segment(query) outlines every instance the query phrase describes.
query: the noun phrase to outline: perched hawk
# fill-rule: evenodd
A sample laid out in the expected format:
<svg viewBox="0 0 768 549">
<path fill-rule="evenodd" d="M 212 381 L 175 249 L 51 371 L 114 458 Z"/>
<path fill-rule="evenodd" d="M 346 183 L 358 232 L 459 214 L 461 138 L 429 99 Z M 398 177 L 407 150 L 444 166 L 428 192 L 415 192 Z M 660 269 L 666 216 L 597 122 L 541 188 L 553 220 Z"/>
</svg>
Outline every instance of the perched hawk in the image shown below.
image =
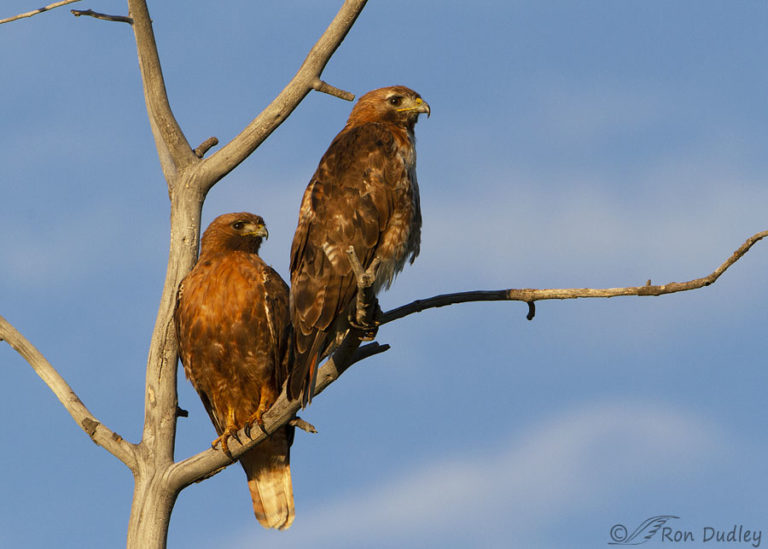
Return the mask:
<svg viewBox="0 0 768 549">
<path fill-rule="evenodd" d="M 274 403 L 288 374 L 287 354 L 290 348 L 289 290 L 282 278 L 257 255 L 262 240 L 269 235 L 262 218 L 249 213 L 229 213 L 216 218 L 203 234 L 199 261 L 180 286 L 175 318 L 181 360 L 186 374 L 196 389 L 219 435 L 213 444 L 220 442 L 223 450 L 227 451 L 227 438 L 246 425 L 254 422 L 263 426 L 262 416 Z M 294 507 L 289 461 L 289 451 L 293 436 L 293 427 L 285 426 L 239 458 L 247 476 L 256 517 L 264 527 L 286 529 L 293 523 Z"/>
<path fill-rule="evenodd" d="M 414 128 L 420 113 L 430 114 L 430 107 L 416 92 L 402 85 L 373 90 L 362 96 L 354 107 L 344 128 L 335 138 L 324 155 L 303 196 L 291 251 L 291 319 L 294 331 L 294 364 L 287 388 L 290 399 L 301 398 L 304 406 L 313 397 L 319 360 L 332 351 L 337 336 L 348 328 L 357 288 L 355 278 L 346 251 L 352 245 L 362 265 L 366 270 L 377 256 L 381 262 L 374 288 L 388 287 L 407 260 L 413 261 L 419 252 L 421 220 L 417 179 Z"/>
</svg>

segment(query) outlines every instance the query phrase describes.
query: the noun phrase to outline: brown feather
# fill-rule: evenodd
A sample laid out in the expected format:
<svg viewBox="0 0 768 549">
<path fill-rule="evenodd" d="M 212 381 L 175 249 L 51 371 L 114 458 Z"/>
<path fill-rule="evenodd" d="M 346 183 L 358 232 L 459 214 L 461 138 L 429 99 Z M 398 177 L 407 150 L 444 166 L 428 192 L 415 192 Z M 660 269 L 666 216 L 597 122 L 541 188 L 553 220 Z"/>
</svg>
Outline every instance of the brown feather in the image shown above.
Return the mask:
<svg viewBox="0 0 768 549">
<path fill-rule="evenodd" d="M 408 259 L 413 262 L 419 251 L 421 222 L 413 129 L 420 113 L 429 113 L 429 107 L 416 92 L 400 85 L 375 90 L 363 95 L 353 109 L 346 125 L 329 146 L 304 193 L 291 251 L 291 318 L 294 329 L 294 364 L 287 387 L 289 398 L 301 398 L 304 406 L 312 399 L 317 362 L 331 352 L 339 334 L 348 328 L 348 318 L 356 291 L 356 282 L 345 250 L 352 245 L 364 269 L 377 257 L 382 261 L 375 285 L 376 292 L 389 285 Z"/>
<path fill-rule="evenodd" d="M 263 218 L 247 213 L 222 215 L 214 220 L 203 235 L 199 262 L 181 283 L 175 315 L 175 320 L 181 360 L 186 374 L 199 394 L 218 434 L 223 434 L 243 427 L 247 421 L 272 406 L 289 374 L 290 328 L 288 287 L 278 274 L 257 255 L 262 237 L 255 232 L 258 227 L 266 234 Z M 254 496 L 254 509 L 261 524 L 270 528 L 287 528 L 293 520 L 294 508 L 290 477 L 289 461 L 290 437 L 284 428 L 242 456 L 240 460 L 247 476 L 252 494 L 260 494 L 258 504 Z"/>
</svg>

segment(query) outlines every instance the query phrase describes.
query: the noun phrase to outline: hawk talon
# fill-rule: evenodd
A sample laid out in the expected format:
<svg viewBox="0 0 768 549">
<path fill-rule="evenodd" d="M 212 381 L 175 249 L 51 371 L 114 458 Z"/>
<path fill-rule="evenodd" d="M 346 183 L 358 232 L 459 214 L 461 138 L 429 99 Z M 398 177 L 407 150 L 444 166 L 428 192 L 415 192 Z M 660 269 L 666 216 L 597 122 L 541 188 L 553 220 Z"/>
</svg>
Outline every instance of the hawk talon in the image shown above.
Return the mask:
<svg viewBox="0 0 768 549">
<path fill-rule="evenodd" d="M 379 324 L 378 319 L 383 313 L 379 305 L 378 299 L 374 297 L 373 310 L 373 314 L 369 315 L 369 308 L 363 311 L 357 310 L 348 316 L 348 322 L 350 327 L 363 333 L 360 338 L 364 341 L 370 341 L 374 340 L 378 330 Z M 367 317 L 371 317 L 370 322 L 365 318 L 358 320 L 361 317 Z"/>
<path fill-rule="evenodd" d="M 227 440 L 228 437 L 231 436 L 236 440 L 240 442 L 236 435 L 237 430 L 228 429 L 218 437 L 211 443 L 212 448 L 216 448 L 217 444 L 221 443 L 221 449 L 227 456 L 230 460 L 235 461 L 228 447 Z"/>
<path fill-rule="evenodd" d="M 378 329 L 378 323 L 369 324 L 367 323 L 358 323 L 354 316 L 350 315 L 348 318 L 348 322 L 350 327 L 362 333 L 360 338 L 364 341 L 372 341 L 375 337 L 377 333 Z"/>
<path fill-rule="evenodd" d="M 246 420 L 244 428 L 247 436 L 252 439 L 251 434 L 250 436 L 251 429 L 254 423 L 255 422 L 259 428 L 266 436 L 270 436 L 270 433 L 266 430 L 263 419 L 263 411 L 259 410 Z"/>
</svg>

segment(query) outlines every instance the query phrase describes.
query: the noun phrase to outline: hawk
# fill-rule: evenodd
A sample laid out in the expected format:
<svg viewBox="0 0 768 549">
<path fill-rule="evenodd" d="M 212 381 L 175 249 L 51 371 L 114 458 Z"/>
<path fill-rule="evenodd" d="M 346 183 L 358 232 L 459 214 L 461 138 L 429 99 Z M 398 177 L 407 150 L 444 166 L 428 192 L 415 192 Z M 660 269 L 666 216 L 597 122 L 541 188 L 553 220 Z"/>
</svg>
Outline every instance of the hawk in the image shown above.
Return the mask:
<svg viewBox="0 0 768 549">
<path fill-rule="evenodd" d="M 289 289 L 281 277 L 258 256 L 259 247 L 268 234 L 263 218 L 250 213 L 231 213 L 217 217 L 206 230 L 202 238 L 200 258 L 194 268 L 181 282 L 174 318 L 184 371 L 198 393 L 219 435 L 212 445 L 219 443 L 227 453 L 227 439 L 241 428 L 254 422 L 263 428 L 263 415 L 275 402 L 288 375 L 290 342 Z M 289 451 L 293 437 L 293 426 L 284 426 L 239 458 L 247 477 L 256 517 L 265 528 L 287 529 L 294 520 L 294 507 L 289 460 Z"/>
<path fill-rule="evenodd" d="M 357 289 L 355 276 L 346 252 L 351 245 L 365 270 L 376 257 L 380 262 L 374 287 L 375 292 L 390 286 L 395 275 L 402 270 L 406 261 L 413 262 L 419 252 L 421 219 L 417 179 L 414 128 L 420 114 L 430 114 L 430 107 L 415 91 L 403 86 L 392 86 L 371 91 L 363 95 L 355 105 L 343 130 L 334 138 L 305 190 L 300 208 L 298 224 L 292 243 L 290 266 L 291 276 L 290 312 L 293 329 L 293 346 L 294 362 L 287 388 L 290 399 L 300 398 L 304 407 L 311 399 L 314 392 L 318 362 L 332 351 L 337 339 L 348 327 Z"/>
</svg>

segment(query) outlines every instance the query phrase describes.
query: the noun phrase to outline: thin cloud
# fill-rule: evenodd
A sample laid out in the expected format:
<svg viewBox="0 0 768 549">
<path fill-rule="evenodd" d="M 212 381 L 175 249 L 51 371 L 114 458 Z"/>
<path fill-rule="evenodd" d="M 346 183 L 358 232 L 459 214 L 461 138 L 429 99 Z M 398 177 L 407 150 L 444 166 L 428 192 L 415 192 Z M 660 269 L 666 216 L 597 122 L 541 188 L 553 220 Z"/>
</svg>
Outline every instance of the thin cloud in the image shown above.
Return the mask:
<svg viewBox="0 0 768 549">
<path fill-rule="evenodd" d="M 316 547 L 369 546 L 372 539 L 381 547 L 401 544 L 405 541 L 428 540 L 435 546 L 445 539 L 481 525 L 485 528 L 523 531 L 535 539 L 537 529 L 543 528 L 565 509 L 579 507 L 623 492 L 631 482 L 636 485 L 674 477 L 684 468 L 688 473 L 704 470 L 720 457 L 717 447 L 723 444 L 719 430 L 700 418 L 652 403 L 607 403 L 566 412 L 539 424 L 504 448 L 467 457 L 462 455 L 417 466 L 408 474 L 384 480 L 370 489 L 304 512 L 289 533 L 271 539 L 274 547 Z M 232 547 L 252 547 L 254 532 L 238 536 Z"/>
</svg>

